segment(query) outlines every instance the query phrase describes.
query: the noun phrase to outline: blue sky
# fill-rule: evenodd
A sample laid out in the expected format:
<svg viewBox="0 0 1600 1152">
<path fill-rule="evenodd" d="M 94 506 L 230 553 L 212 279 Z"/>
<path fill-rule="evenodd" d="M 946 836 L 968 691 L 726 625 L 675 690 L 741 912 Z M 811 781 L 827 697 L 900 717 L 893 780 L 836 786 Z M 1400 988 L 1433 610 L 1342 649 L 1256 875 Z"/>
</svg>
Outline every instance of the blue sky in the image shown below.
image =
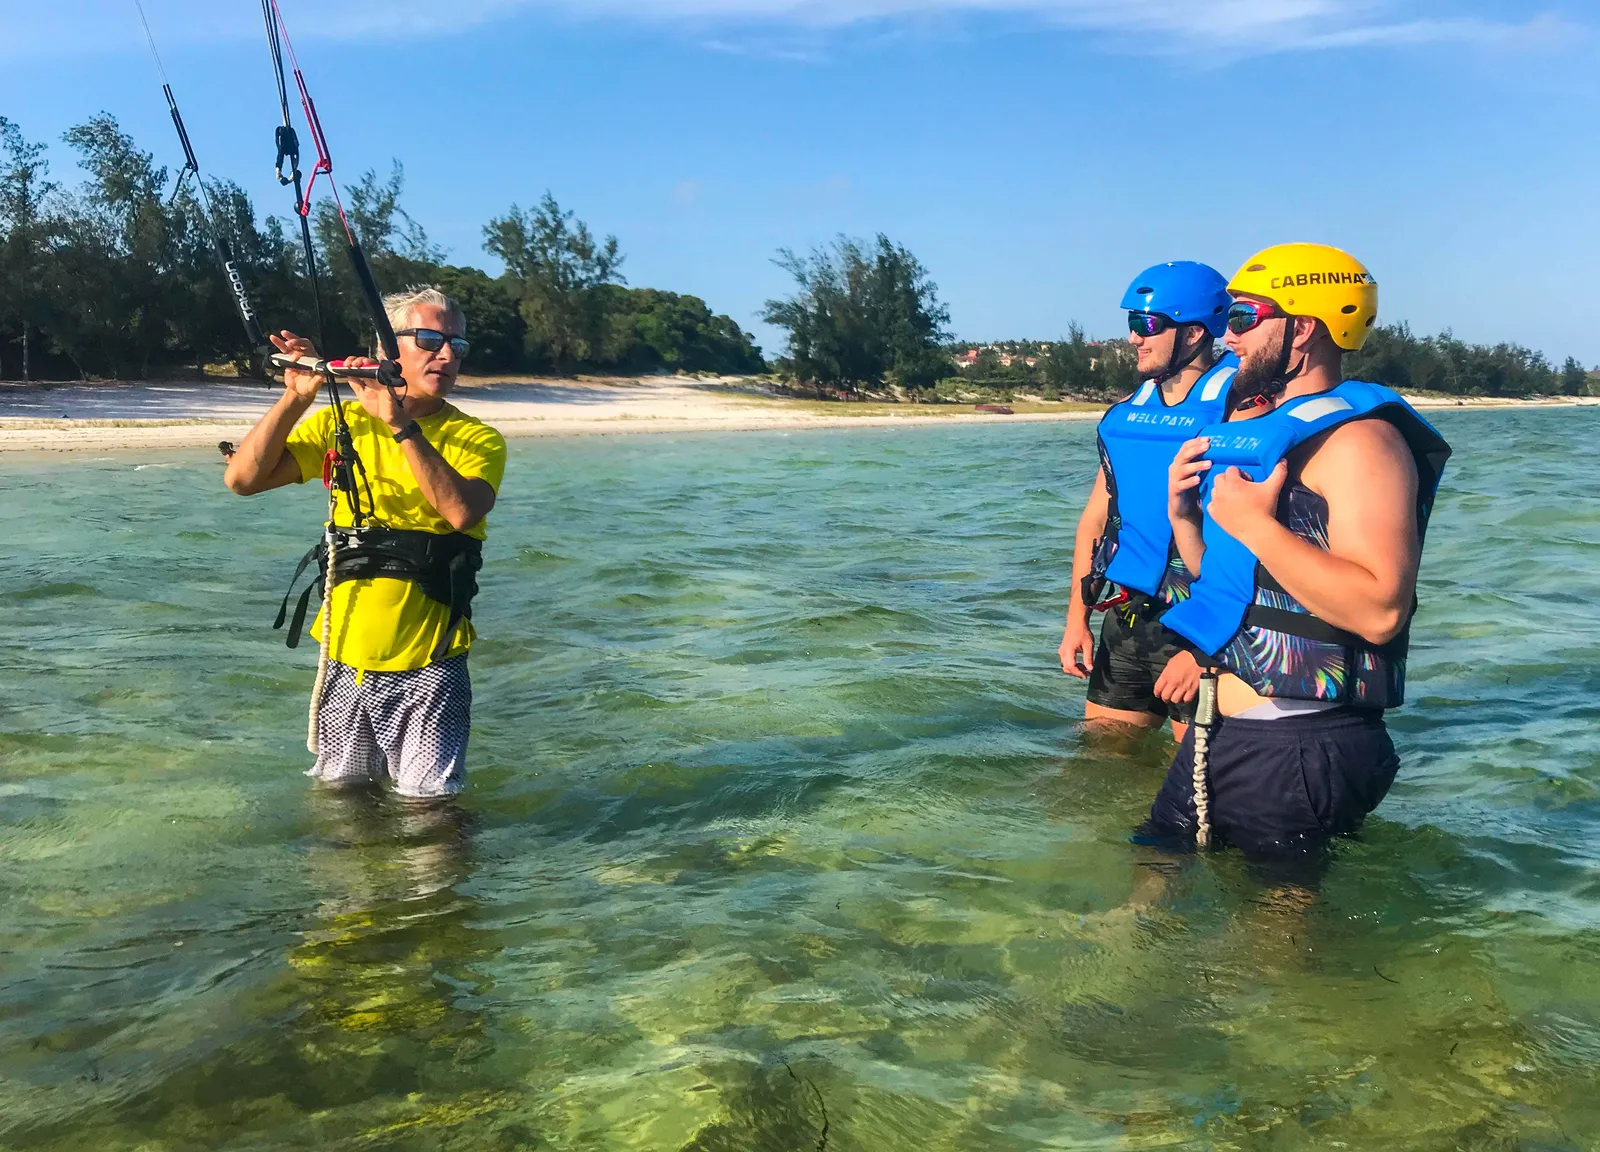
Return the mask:
<svg viewBox="0 0 1600 1152">
<path fill-rule="evenodd" d="M 281 0 L 343 177 L 403 161 L 409 210 L 457 261 L 491 267 L 478 231 L 489 216 L 550 190 L 600 232 L 620 237 L 630 283 L 695 293 L 757 332 L 770 353 L 779 341 L 754 321 L 764 299 L 787 289 L 773 253 L 881 230 L 910 247 L 934 273 L 960 338 L 1056 337 L 1076 318 L 1096 335 L 1120 332 L 1119 295 L 1140 267 L 1165 259 L 1201 259 L 1230 272 L 1256 247 L 1296 238 L 1336 243 L 1364 259 L 1381 283 L 1381 319 L 1484 341 L 1507 339 L 1600 365 L 1600 328 L 1584 314 L 1599 258 L 1596 27 L 1589 5 L 1411 0 L 452 0 Z M 30 138 L 51 140 L 95 112 L 109 109 L 163 162 L 176 163 L 176 146 L 131 0 L 4 1 L 0 107 Z M 261 209 L 280 212 L 285 199 L 270 177 L 275 100 L 256 0 L 145 0 L 203 166 L 246 186 Z M 55 146 L 55 176 L 75 177 L 68 149 Z"/>
</svg>

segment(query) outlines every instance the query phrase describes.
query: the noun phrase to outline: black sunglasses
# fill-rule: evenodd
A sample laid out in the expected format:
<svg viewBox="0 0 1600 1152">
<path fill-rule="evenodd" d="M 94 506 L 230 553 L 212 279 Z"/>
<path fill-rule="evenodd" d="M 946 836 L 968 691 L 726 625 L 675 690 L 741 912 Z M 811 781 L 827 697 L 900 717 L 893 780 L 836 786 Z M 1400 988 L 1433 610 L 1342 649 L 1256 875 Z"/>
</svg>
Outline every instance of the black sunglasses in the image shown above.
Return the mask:
<svg viewBox="0 0 1600 1152">
<path fill-rule="evenodd" d="M 1152 337 L 1178 325 L 1171 318 L 1159 313 L 1129 310 L 1128 315 L 1128 324 L 1130 333 L 1148 337 Z"/>
<path fill-rule="evenodd" d="M 395 336 L 410 336 L 418 348 L 428 353 L 438 353 L 447 341 L 456 357 L 463 360 L 471 348 L 470 342 L 465 337 L 457 336 L 448 337 L 436 330 L 424 328 L 412 328 L 395 332 Z"/>
</svg>

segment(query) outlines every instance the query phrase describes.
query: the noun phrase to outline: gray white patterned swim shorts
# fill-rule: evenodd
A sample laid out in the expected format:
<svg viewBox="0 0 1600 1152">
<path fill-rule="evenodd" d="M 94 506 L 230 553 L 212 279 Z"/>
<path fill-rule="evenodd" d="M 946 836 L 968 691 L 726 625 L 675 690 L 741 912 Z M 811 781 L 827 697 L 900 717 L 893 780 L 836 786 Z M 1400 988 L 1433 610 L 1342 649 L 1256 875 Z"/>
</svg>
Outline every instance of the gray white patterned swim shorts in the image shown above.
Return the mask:
<svg viewBox="0 0 1600 1152">
<path fill-rule="evenodd" d="M 388 778 L 401 796 L 423 800 L 461 792 L 470 727 L 471 689 L 466 653 L 416 670 L 358 674 L 356 669 L 331 660 L 318 716 L 319 757 L 307 775 L 337 787 Z"/>
</svg>

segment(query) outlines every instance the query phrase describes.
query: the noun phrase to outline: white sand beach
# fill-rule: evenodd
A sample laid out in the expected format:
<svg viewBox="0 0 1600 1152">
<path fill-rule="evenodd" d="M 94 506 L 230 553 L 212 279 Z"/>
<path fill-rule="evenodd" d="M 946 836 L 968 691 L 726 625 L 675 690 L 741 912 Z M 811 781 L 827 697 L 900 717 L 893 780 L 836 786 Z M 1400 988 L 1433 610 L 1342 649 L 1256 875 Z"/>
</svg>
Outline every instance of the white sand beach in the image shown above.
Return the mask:
<svg viewBox="0 0 1600 1152">
<path fill-rule="evenodd" d="M 1080 404 L 1018 403 L 1013 415 L 977 412 L 965 406 L 861 403 L 819 403 L 774 395 L 753 379 L 668 378 L 489 381 L 464 380 L 451 401 L 510 437 L 863 427 L 932 422 L 988 423 L 1095 419 L 1100 409 Z M 185 448 L 239 440 L 281 391 L 277 385 L 212 380 L 147 383 L 30 384 L 0 382 L 0 451 L 101 451 L 120 448 Z M 1419 408 L 1548 406 L 1555 404 L 1600 404 L 1600 397 L 1507 400 L 1413 397 Z"/>
</svg>

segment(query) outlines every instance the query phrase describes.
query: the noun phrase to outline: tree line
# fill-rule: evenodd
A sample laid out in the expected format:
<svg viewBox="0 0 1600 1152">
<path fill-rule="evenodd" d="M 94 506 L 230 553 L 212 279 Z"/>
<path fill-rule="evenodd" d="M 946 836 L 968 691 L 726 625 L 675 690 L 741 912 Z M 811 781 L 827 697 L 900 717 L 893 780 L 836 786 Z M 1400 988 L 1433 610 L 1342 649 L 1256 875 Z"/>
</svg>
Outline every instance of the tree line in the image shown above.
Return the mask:
<svg viewBox="0 0 1600 1152">
<path fill-rule="evenodd" d="M 1106 401 L 1130 394 L 1139 384 L 1135 353 L 1126 339 L 1090 340 L 1075 322 L 1064 338 L 1052 341 L 1013 341 L 985 346 L 950 343 L 949 315 L 928 272 L 906 248 L 880 234 L 870 246 L 843 237 L 803 258 L 784 250 L 776 261 L 794 278 L 794 295 L 768 302 L 762 318 L 788 333 L 788 353 L 776 362 L 781 372 L 826 394 L 888 393 L 911 399 L 988 399 L 1028 393 L 1046 400 L 1073 399 Z M 1572 356 L 1556 368 L 1544 354 L 1513 343 L 1487 345 L 1464 342 L 1450 333 L 1420 337 L 1403 323 L 1376 328 L 1360 352 L 1345 356 L 1346 376 L 1383 383 L 1402 391 L 1427 391 L 1462 396 L 1508 397 L 1585 394 L 1593 390 L 1590 373 Z M 957 363 L 961 353 L 976 353 L 972 363 Z"/>
<path fill-rule="evenodd" d="M 330 201 L 318 202 L 312 221 L 325 311 L 318 324 L 298 236 L 299 222 L 259 216 L 246 192 L 230 181 L 207 181 L 204 196 L 140 149 L 112 116 L 103 113 L 64 134 L 85 176 L 71 189 L 51 179 L 47 149 L 0 116 L 0 377 L 136 377 L 219 363 L 248 364 L 248 350 L 211 247 L 209 227 L 227 239 L 264 327 L 324 335 L 329 352 L 367 346 L 371 335 L 362 297 L 344 255 L 343 228 Z M 667 371 L 755 374 L 769 368 L 750 335 L 692 295 L 627 286 L 617 238 L 597 236 L 548 192 L 528 209 L 514 204 L 483 228 L 483 249 L 505 269 L 498 275 L 450 262 L 402 206 L 403 172 L 397 163 L 386 179 L 369 170 L 347 190 L 347 211 L 381 284 L 394 288 L 430 282 L 461 298 L 469 316 L 473 371 L 570 374 L 581 371 L 633 374 Z M 842 237 L 805 255 L 781 249 L 775 261 L 794 281 L 791 295 L 766 301 L 761 317 L 786 335 L 786 351 L 773 365 L 782 378 L 822 396 L 883 395 L 930 402 L 1023 394 L 1102 401 L 1128 394 L 1139 382 L 1133 351 L 1125 339 L 1092 340 L 1074 323 L 1062 339 L 984 347 L 952 343 L 949 313 L 929 272 L 908 249 L 879 233 L 870 243 Z M 1591 390 L 1589 373 L 1571 356 L 1558 369 L 1543 354 L 1515 344 L 1473 345 L 1446 333 L 1421 338 L 1402 323 L 1378 328 L 1361 351 L 1346 358 L 1346 374 L 1398 387 L 1466 396 L 1576 395 Z M 956 354 L 971 351 L 976 362 L 957 364 Z"/>
<path fill-rule="evenodd" d="M 298 222 L 258 216 L 249 196 L 231 181 L 207 180 L 210 219 L 192 180 L 175 178 L 104 113 L 64 134 L 84 174 L 72 189 L 52 179 L 46 145 L 26 139 L 17 125 L 0 116 L 0 378 L 138 378 L 208 364 L 248 365 L 250 352 L 210 244 L 209 225 L 227 240 L 263 327 L 318 335 L 313 293 L 305 272 Z M 346 208 L 381 286 L 436 284 L 462 300 L 469 318 L 473 371 L 564 373 L 583 371 L 634 374 L 675 371 L 745 374 L 766 369 L 751 335 L 692 295 L 629 287 L 621 271 L 624 260 L 615 237 L 598 238 L 548 193 L 527 210 L 515 205 L 484 227 L 484 248 L 504 264 L 502 275 L 451 263 L 402 206 L 403 172 L 397 163 L 386 180 L 369 171 L 348 190 Z M 347 259 L 342 226 L 330 201 L 319 202 L 312 219 L 324 307 L 321 327 L 330 352 L 369 345 L 370 323 Z"/>
<path fill-rule="evenodd" d="M 1345 357 L 1346 376 L 1387 384 L 1401 391 L 1422 390 L 1461 396 L 1520 397 L 1535 395 L 1589 395 L 1591 373 L 1574 357 L 1568 356 L 1560 367 L 1554 366 L 1543 354 L 1513 343 L 1502 342 L 1491 346 L 1460 341 L 1450 332 L 1424 337 L 1417 337 L 1405 323 L 1375 328 L 1360 351 Z"/>
</svg>

